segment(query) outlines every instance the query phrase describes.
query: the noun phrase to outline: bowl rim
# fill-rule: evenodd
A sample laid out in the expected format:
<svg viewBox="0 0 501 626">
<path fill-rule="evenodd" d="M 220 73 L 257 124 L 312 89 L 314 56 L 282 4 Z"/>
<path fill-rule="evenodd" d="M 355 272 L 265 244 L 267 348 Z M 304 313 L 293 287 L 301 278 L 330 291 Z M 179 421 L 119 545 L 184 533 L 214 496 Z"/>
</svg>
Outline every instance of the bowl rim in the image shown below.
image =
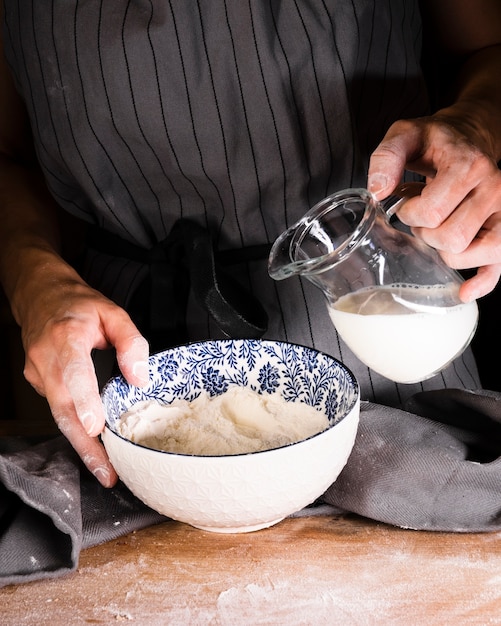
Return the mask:
<svg viewBox="0 0 501 626">
<path fill-rule="evenodd" d="M 339 420 L 332 423 L 326 428 L 305 438 L 276 447 L 256 451 L 219 455 L 212 455 L 208 454 L 202 455 L 174 452 L 149 447 L 131 440 L 115 431 L 109 426 L 107 416 L 105 423 L 104 430 L 127 443 L 149 452 L 178 457 L 208 459 L 232 459 L 236 457 L 248 457 L 286 449 L 311 440 L 329 431 L 349 417 L 360 402 L 360 386 L 353 372 L 341 361 L 335 357 L 315 348 L 296 343 L 279 340 L 265 339 L 225 338 L 227 339 L 212 339 L 192 341 L 165 349 L 150 355 L 149 360 L 150 362 L 157 357 L 176 350 L 207 344 L 225 344 L 246 341 L 250 341 L 262 344 L 270 344 L 301 348 L 319 354 L 328 359 L 345 371 L 354 388 L 354 396 L 344 414 Z M 109 379 L 103 387 L 100 395 L 103 396 L 107 388 L 111 386 L 117 380 L 125 380 L 124 376 L 120 374 Z"/>
</svg>

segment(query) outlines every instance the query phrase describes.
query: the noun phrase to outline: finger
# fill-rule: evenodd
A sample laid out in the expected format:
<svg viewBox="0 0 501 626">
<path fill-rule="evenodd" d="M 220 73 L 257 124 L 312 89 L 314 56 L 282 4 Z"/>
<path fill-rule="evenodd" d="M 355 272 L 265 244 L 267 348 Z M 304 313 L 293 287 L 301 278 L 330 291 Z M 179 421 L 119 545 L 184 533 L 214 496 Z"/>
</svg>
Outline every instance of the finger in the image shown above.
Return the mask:
<svg viewBox="0 0 501 626">
<path fill-rule="evenodd" d="M 469 302 L 480 298 L 488 294 L 496 287 L 499 282 L 501 274 L 501 264 L 494 265 L 484 266 L 478 269 L 476 274 L 461 285 L 459 294 L 462 301 Z"/>
<path fill-rule="evenodd" d="M 461 300 L 470 301 L 486 295 L 494 289 L 498 283 L 501 275 L 501 218 L 495 213 L 486 222 L 475 238 L 465 251 L 459 254 L 440 253 L 444 261 L 451 267 L 458 269 L 478 268 L 477 273 L 462 285 L 460 292 Z"/>
<path fill-rule="evenodd" d="M 459 253 L 454 253 L 446 251 L 440 251 L 441 256 L 447 265 L 456 269 L 463 269 L 494 265 L 501 263 L 501 214 L 495 213 L 487 219 L 467 248 L 463 251 Z"/>
<path fill-rule="evenodd" d="M 429 231 L 427 242 L 441 250 L 451 246 L 457 251 L 463 249 L 469 244 L 484 222 L 498 208 L 501 184 L 501 172 L 489 169 L 489 174 L 478 180 L 477 176 L 469 176 L 453 169 L 440 173 L 423 188 L 421 195 L 410 199 L 401 206 L 397 213 L 400 220 L 413 228 L 437 229 L 448 221 L 447 231 L 438 231 L 434 234 Z M 432 242 L 434 235 L 438 239 Z"/>
<path fill-rule="evenodd" d="M 75 410 L 69 398 L 64 401 L 50 402 L 52 412 L 54 419 L 62 433 L 68 440 L 89 470 L 104 487 L 111 487 L 117 482 L 118 478 L 115 470 L 111 464 L 104 448 L 97 438 L 93 438 L 88 436 L 76 414 Z"/>
<path fill-rule="evenodd" d="M 64 349 L 59 352 L 59 364 L 63 385 L 71 398 L 77 415 L 88 435 L 96 436 L 102 432 L 105 422 L 105 415 L 99 392 L 97 377 L 91 355 L 91 349 L 96 346 L 96 342 L 106 336 L 107 343 L 115 346 L 119 362 L 125 371 L 125 375 L 132 384 L 143 385 L 148 382 L 148 345 L 135 326 L 126 312 L 112 307 L 101 312 L 99 333 L 84 334 L 78 325 L 66 324 Z"/>
<path fill-rule="evenodd" d="M 90 356 L 80 345 L 73 343 L 71 347 L 60 355 L 60 362 L 62 383 L 72 401 L 76 413 L 87 434 L 92 437 L 100 434 L 104 428 L 105 418 L 104 411 L 101 400 L 94 365 Z"/>
<path fill-rule="evenodd" d="M 53 350 L 47 353 L 41 345 L 32 347 L 27 355 L 24 371 L 25 378 L 39 394 L 47 399 L 52 409 L 65 405 L 64 402 L 71 404 L 72 412 L 76 412 L 86 432 L 92 436 L 96 436 L 101 432 L 104 425 L 104 412 L 100 399 L 97 380 L 93 363 L 82 342 L 69 339 L 58 348 L 56 339 L 53 343 Z M 43 363 L 43 370 L 39 369 L 37 363 Z"/>
<path fill-rule="evenodd" d="M 495 212 L 499 199 L 493 194 L 489 185 L 485 184 L 476 189 L 460 202 L 450 214 L 442 220 L 439 226 L 430 228 L 422 227 L 412 227 L 412 233 L 434 248 L 449 254 L 460 254 L 467 250 L 478 236 L 479 232 L 483 230 L 488 219 Z M 475 267 L 480 264 L 477 260 L 474 265 L 468 267 Z M 401 218 L 400 211 L 397 215 Z M 442 219 L 441 215 L 438 219 Z"/>
</svg>

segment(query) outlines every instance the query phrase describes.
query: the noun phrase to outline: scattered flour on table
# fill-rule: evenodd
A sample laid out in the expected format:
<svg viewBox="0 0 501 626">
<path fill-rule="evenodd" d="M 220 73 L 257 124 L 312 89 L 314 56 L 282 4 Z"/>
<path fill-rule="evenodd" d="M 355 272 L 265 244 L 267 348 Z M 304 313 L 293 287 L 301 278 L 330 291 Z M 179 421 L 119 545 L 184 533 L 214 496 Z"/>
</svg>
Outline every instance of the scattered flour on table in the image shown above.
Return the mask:
<svg viewBox="0 0 501 626">
<path fill-rule="evenodd" d="M 305 439 L 326 429 L 329 425 L 327 416 L 313 407 L 300 402 L 288 402 L 278 393 L 262 395 L 247 388 L 235 386 L 219 396 L 211 397 L 205 392 L 190 402 L 178 398 L 169 404 L 162 404 L 154 400 L 141 401 L 120 417 L 117 431 L 124 437 L 147 447 L 175 453 L 218 456 L 255 452 L 274 448 Z"/>
</svg>

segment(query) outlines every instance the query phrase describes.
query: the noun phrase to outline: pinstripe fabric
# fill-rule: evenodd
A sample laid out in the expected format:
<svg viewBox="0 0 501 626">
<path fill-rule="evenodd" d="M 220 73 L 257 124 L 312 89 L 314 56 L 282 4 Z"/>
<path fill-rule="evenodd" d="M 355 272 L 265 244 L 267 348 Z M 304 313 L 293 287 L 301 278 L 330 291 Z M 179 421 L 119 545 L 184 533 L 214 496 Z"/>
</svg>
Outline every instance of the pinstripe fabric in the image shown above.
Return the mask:
<svg viewBox="0 0 501 626">
<path fill-rule="evenodd" d="M 364 185 L 369 154 L 394 119 L 424 114 L 427 103 L 419 66 L 421 26 L 416 0 L 192 0 L 5 0 L 5 35 L 8 60 L 29 112 L 41 163 L 51 192 L 66 210 L 145 248 L 164 238 L 178 217 L 191 217 L 211 230 L 221 250 L 272 241 L 314 203 L 337 188 Z M 360 379 L 364 396 L 394 406 L 417 390 L 450 386 L 478 387 L 476 369 L 469 353 L 440 375 L 422 385 L 398 386 L 365 369 L 338 339 L 325 310 L 323 295 L 313 286 L 294 278 L 277 284 L 268 278 L 265 261 L 234 269 L 260 297 L 271 319 L 267 336 L 315 346 L 342 359 Z M 123 305 L 146 269 L 130 261 L 89 254 L 85 274 L 90 282 Z M 193 339 L 218 335 L 208 318 L 191 303 L 190 324 Z"/>
</svg>

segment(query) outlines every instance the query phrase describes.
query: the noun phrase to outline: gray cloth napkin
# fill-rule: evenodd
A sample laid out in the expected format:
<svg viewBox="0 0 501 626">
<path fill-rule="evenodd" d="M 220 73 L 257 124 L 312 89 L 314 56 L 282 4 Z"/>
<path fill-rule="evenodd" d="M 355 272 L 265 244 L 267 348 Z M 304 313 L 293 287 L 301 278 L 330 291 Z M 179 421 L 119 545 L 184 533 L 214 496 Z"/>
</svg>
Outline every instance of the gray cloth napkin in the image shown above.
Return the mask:
<svg viewBox="0 0 501 626">
<path fill-rule="evenodd" d="M 461 390 L 437 390 L 416 394 L 405 405 L 405 411 L 367 403 L 362 407 L 361 424 L 349 462 L 337 480 L 324 495 L 325 501 L 355 513 L 400 527 L 421 530 L 461 532 L 481 532 L 501 529 L 501 393 L 488 391 L 476 392 Z"/>
<path fill-rule="evenodd" d="M 0 450 L 14 447 L 18 450 L 0 453 L 0 587 L 10 584 L 60 576 L 76 569 L 81 550 L 116 538 L 167 519 L 143 505 L 122 483 L 111 489 L 104 489 L 85 468 L 65 438 L 61 436 L 32 446 L 23 447 L 22 442 L 11 439 L 0 441 Z"/>
<path fill-rule="evenodd" d="M 403 528 L 458 532 L 481 532 L 501 530 L 501 393 L 485 391 L 441 390 L 417 394 L 400 410 L 370 403 L 362 403 L 360 424 L 354 449 L 340 476 L 318 502 Z M 121 484 L 112 489 L 105 489 L 88 473 L 64 438 L 58 437 L 34 446 L 24 447 L 22 442 L 15 442 L 17 449 L 12 450 L 12 440 L 0 442 L 0 493 L 0 586 L 62 575 L 76 570 L 80 551 L 166 519 L 145 506 Z"/>
</svg>

